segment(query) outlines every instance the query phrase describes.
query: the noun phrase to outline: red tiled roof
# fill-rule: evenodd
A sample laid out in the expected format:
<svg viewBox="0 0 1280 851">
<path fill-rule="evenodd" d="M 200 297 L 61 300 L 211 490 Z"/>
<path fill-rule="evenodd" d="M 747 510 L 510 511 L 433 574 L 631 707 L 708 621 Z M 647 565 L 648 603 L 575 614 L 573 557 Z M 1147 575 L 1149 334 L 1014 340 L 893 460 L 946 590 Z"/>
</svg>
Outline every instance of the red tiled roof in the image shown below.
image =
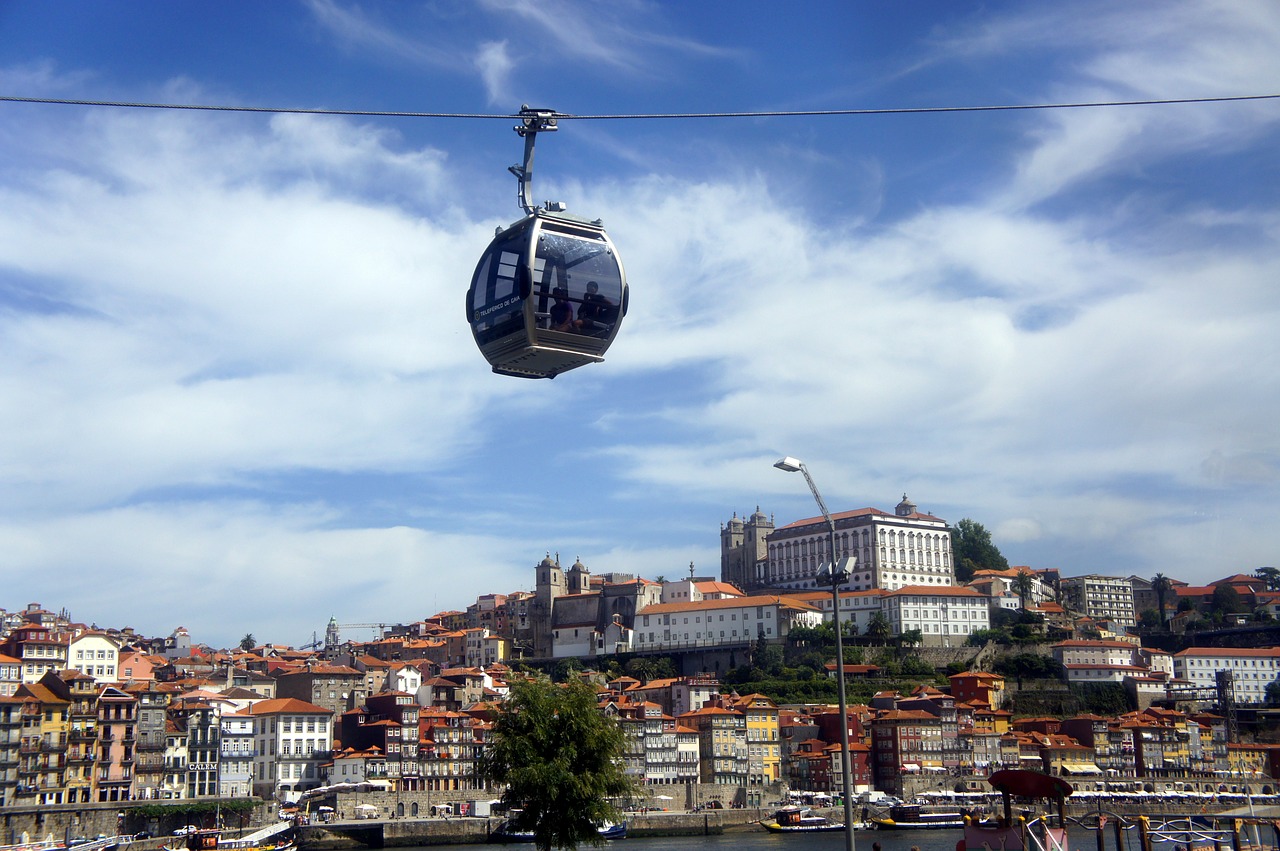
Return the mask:
<svg viewBox="0 0 1280 851">
<path fill-rule="evenodd" d="M 912 586 L 906 586 L 890 592 L 885 596 L 949 596 L 978 598 L 984 596 L 974 589 L 962 586 L 931 586 L 916 585 Z"/>
<path fill-rule="evenodd" d="M 1221 656 L 1225 657 L 1238 656 L 1265 657 L 1280 657 L 1280 647 L 1258 648 L 1218 648 L 1192 647 L 1174 654 L 1176 657 L 1199 656 Z"/>
<path fill-rule="evenodd" d="M 275 714 L 318 714 L 331 715 L 330 710 L 295 698 L 277 698 L 260 701 L 249 708 L 250 714 L 257 716 Z"/>
</svg>

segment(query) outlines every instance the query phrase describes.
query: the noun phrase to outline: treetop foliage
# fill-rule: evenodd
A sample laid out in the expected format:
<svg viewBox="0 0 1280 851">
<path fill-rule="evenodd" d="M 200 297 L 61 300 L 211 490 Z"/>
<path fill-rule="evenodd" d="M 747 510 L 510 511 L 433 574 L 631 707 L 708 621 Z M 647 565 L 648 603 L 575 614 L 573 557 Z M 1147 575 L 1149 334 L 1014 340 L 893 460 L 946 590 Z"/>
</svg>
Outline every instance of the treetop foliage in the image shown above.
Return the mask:
<svg viewBox="0 0 1280 851">
<path fill-rule="evenodd" d="M 1008 562 L 992 541 L 991 533 L 979 523 L 969 518 L 964 518 L 958 522 L 952 531 L 952 552 L 957 582 L 967 583 L 978 569 L 1004 570 L 1009 567 Z"/>
<path fill-rule="evenodd" d="M 491 747 L 478 766 L 482 777 L 505 787 L 501 801 L 510 808 L 520 810 L 513 819 L 516 830 L 532 830 L 539 849 L 576 848 L 580 842 L 598 842 L 597 823 L 620 817 L 610 799 L 633 793 L 623 765 L 624 735 L 616 722 L 599 711 L 595 689 L 580 681 L 558 686 L 543 679 L 512 681 L 510 695 L 502 705 L 494 723 Z"/>
</svg>

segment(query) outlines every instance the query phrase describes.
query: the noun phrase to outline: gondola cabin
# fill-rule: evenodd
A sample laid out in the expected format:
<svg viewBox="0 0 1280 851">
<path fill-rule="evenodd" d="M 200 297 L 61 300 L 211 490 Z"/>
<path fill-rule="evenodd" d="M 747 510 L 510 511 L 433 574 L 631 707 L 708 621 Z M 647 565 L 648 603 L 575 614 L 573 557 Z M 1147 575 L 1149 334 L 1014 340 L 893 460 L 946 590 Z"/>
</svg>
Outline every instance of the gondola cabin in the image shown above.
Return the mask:
<svg viewBox="0 0 1280 851">
<path fill-rule="evenodd" d="M 499 231 L 478 262 L 467 296 L 467 311 L 475 342 L 495 373 L 532 378 L 553 378 L 564 371 L 602 361 L 627 311 L 628 292 L 622 263 L 601 222 L 576 217 L 562 211 L 539 208 L 512 226 Z"/>
</svg>

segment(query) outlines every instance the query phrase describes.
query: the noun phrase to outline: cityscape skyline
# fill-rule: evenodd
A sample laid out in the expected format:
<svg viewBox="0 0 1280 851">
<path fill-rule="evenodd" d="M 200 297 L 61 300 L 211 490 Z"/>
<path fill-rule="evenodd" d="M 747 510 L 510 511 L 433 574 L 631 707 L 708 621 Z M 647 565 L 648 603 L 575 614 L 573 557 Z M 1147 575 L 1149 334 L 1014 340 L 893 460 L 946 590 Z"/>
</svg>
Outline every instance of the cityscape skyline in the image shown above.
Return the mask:
<svg viewBox="0 0 1280 851">
<path fill-rule="evenodd" d="M 524 103 L 578 116 L 921 108 L 1266 96 L 1280 75 L 1280 7 L 1187 0 L 1160 7 L 923 4 L 908 8 L 821 4 L 779 19 L 773 5 L 557 2 L 220 4 L 201 6 L 15 0 L 0 14 L 0 97 L 503 116 L 490 119 L 241 113 L 0 102 L 0 570 L 11 606 L 44 600 L 152 634 L 183 626 L 217 644 L 255 631 L 300 644 L 324 621 L 410 620 L 528 585 L 531 568 L 549 551 L 598 571 L 647 575 L 718 574 L 718 525 L 760 509 L 784 523 L 815 514 L 804 483 L 771 467 L 784 454 L 804 460 L 833 510 L 890 509 L 904 493 L 935 517 L 982 522 L 1010 562 L 1078 574 L 1177 576 L 1193 583 L 1277 563 L 1280 459 L 1277 323 L 1280 271 L 1280 100 L 952 113 L 562 121 L 539 141 L 534 195 L 603 222 L 627 269 L 631 309 L 604 361 L 543 382 L 492 375 L 469 335 L 463 302 L 475 265 L 496 229 L 520 218 L 510 166 L 523 149 L 510 116 Z"/>
</svg>

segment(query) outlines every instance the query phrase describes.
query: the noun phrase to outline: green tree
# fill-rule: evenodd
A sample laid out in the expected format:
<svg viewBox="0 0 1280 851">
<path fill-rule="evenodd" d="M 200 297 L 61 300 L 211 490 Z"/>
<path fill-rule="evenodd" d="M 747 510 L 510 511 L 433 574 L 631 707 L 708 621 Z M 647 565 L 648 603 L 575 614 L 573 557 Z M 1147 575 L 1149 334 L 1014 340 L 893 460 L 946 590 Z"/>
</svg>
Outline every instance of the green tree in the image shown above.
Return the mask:
<svg viewBox="0 0 1280 851">
<path fill-rule="evenodd" d="M 1027 611 L 1027 599 L 1034 589 L 1034 581 L 1029 571 L 1021 570 L 1015 577 L 1012 583 L 1012 588 L 1019 597 L 1022 610 Z"/>
<path fill-rule="evenodd" d="M 544 680 L 516 680 L 494 721 L 491 747 L 479 763 L 479 774 L 486 780 L 505 787 L 501 800 L 510 808 L 520 808 L 513 825 L 518 830 L 532 830 L 538 849 L 576 848 L 579 843 L 598 840 L 597 823 L 620 817 L 610 800 L 633 792 L 623 764 L 624 736 L 617 724 L 598 710 L 595 689 L 579 681 L 561 687 Z"/>
<path fill-rule="evenodd" d="M 257 645 L 256 640 L 252 633 L 248 633 L 242 637 L 238 646 L 245 652 L 251 652 Z"/>
<path fill-rule="evenodd" d="M 776 676 L 780 674 L 784 665 L 784 653 L 781 645 L 767 644 L 761 641 L 755 654 L 755 665 L 763 669 L 771 676 Z"/>
<path fill-rule="evenodd" d="M 1258 568 L 1255 572 L 1255 576 L 1266 583 L 1267 590 L 1280 590 L 1280 569 L 1273 566 L 1266 566 Z"/>
<path fill-rule="evenodd" d="M 1146 609 L 1140 614 L 1139 621 L 1142 627 L 1149 630 L 1155 631 L 1161 629 L 1161 619 L 1159 614 L 1156 609 Z"/>
<path fill-rule="evenodd" d="M 866 632 L 867 636 L 878 640 L 882 642 L 888 638 L 891 632 L 891 627 L 888 620 L 882 612 L 878 611 L 873 614 L 869 620 Z"/>
<path fill-rule="evenodd" d="M 1173 586 L 1171 580 L 1163 574 L 1158 572 L 1152 577 L 1152 588 L 1157 598 L 1160 629 L 1164 629 L 1167 622 L 1166 615 L 1166 599 Z"/>
<path fill-rule="evenodd" d="M 1224 583 L 1215 587 L 1210 605 L 1210 610 L 1215 621 L 1221 621 L 1226 615 L 1244 611 L 1245 609 L 1238 591 L 1230 585 Z"/>
<path fill-rule="evenodd" d="M 921 629 L 913 629 L 902 632 L 899 636 L 899 640 L 902 646 L 907 647 L 913 647 L 922 644 L 923 640 L 923 635 Z"/>
<path fill-rule="evenodd" d="M 992 541 L 991 534 L 979 523 L 969 518 L 964 518 L 958 522 L 952 530 L 952 549 L 956 576 L 960 583 L 968 582 L 976 570 L 982 569 L 1003 570 L 1008 568 L 1007 561 Z"/>
</svg>

